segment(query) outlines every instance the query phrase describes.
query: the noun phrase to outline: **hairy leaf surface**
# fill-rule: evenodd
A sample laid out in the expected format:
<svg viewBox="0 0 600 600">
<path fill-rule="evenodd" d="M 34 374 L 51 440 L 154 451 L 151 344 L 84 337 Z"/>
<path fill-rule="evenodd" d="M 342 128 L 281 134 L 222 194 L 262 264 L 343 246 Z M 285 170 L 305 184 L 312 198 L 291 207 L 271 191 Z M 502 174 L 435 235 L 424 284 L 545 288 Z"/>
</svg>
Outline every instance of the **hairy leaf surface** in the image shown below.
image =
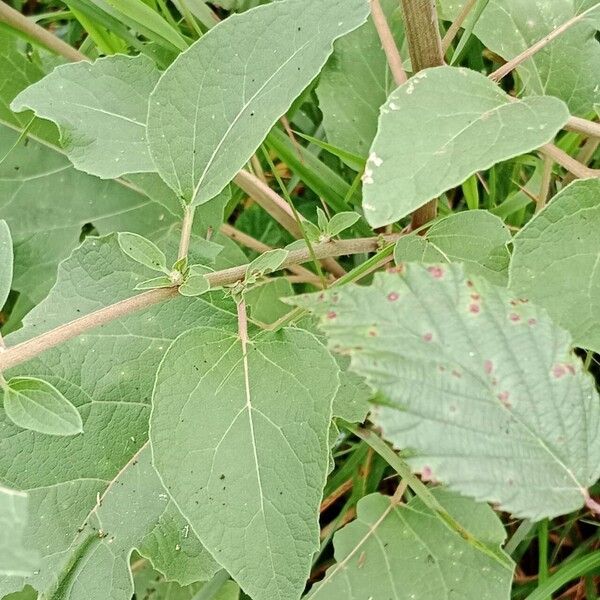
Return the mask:
<svg viewBox="0 0 600 600">
<path fill-rule="evenodd" d="M 550 141 L 570 117 L 564 103 L 552 97 L 535 97 L 515 102 L 483 75 L 464 68 L 439 67 L 422 71 L 394 91 L 381 109 L 377 136 L 373 143 L 363 178 L 363 206 L 367 220 L 374 227 L 389 224 L 407 215 L 433 198 L 464 181 L 476 172 L 490 167 L 496 163 L 532 150 Z"/>
<path fill-rule="evenodd" d="M 510 269 L 510 286 L 516 294 L 523 295 L 545 307 L 556 321 L 571 332 L 577 345 L 600 352 L 600 250 L 600 179 L 578 180 L 562 191 L 515 236 L 513 253 Z"/>
<path fill-rule="evenodd" d="M 166 488 L 202 542 L 219 562 L 254 600 L 289 600 L 300 597 L 310 570 L 311 558 L 319 543 L 318 509 L 328 467 L 328 436 L 333 400 L 338 387 L 338 371 L 335 361 L 311 333 L 293 329 L 254 339 L 249 344 L 246 363 L 238 336 L 219 329 L 199 328 L 182 335 L 173 343 L 163 361 L 157 376 L 151 420 L 151 438 L 155 465 Z"/>
<path fill-rule="evenodd" d="M 395 503 L 392 498 L 376 493 L 360 499 L 357 508 L 357 519 L 337 533 L 334 538 L 336 564 L 328 570 L 324 578 L 307 597 L 307 600 L 338 600 L 342 598 L 370 598 L 374 600 L 447 600 L 454 598 L 489 600 L 505 600 L 509 598 L 513 572 L 511 561 L 505 554 L 505 565 L 475 548 L 441 522 L 436 514 L 426 508 L 418 497 L 414 497 L 407 505 Z M 506 536 L 502 523 L 489 507 L 437 488 L 432 491 L 443 507 L 481 541 L 497 553 Z"/>
<path fill-rule="evenodd" d="M 511 257 L 506 244 L 512 239 L 509 230 L 499 218 L 484 210 L 471 210 L 450 215 L 434 223 L 425 235 L 413 234 L 401 237 L 395 245 L 395 259 L 397 263 L 414 261 L 428 264 L 448 262 L 462 262 L 470 273 L 483 275 L 489 280 L 499 285 L 506 285 L 508 277 L 508 266 Z"/>
<path fill-rule="evenodd" d="M 294 100 L 319 72 L 332 50 L 333 41 L 357 27 L 366 19 L 369 9 L 367 0 L 283 0 L 227 19 L 212 29 L 176 59 L 163 75 L 151 96 L 148 123 L 148 136 L 151 154 L 161 176 L 184 201 L 202 204 L 217 195 L 249 159 L 278 118 L 287 111 Z"/>
<path fill-rule="evenodd" d="M 351 368 L 363 376 L 390 400 L 372 412 L 372 418 L 382 429 L 385 436 L 398 447 L 414 451 L 409 461 L 413 468 L 479 500 L 491 501 L 519 516 L 535 519 L 568 513 L 582 506 L 587 497 L 587 488 L 600 477 L 600 401 L 593 382 L 572 350 L 570 334 L 552 323 L 545 311 L 482 279 L 469 279 L 460 265 L 426 267 L 408 263 L 405 275 L 379 273 L 370 287 L 350 287 L 305 297 L 294 301 L 318 313 L 332 347 L 352 357 Z"/>
<path fill-rule="evenodd" d="M 44 378 L 71 400 L 81 414 L 85 433 L 71 438 L 60 438 L 17 429 L 0 410 L 0 483 L 30 493 L 30 520 L 24 536 L 27 546 L 40 550 L 43 560 L 40 571 L 32 579 L 0 581 L 0 594 L 18 590 L 27 582 L 39 590 L 51 590 L 63 580 L 65 566 L 75 561 L 89 562 L 97 550 L 81 551 L 79 531 L 96 505 L 97 499 L 115 486 L 115 478 L 122 482 L 133 465 L 135 454 L 146 444 L 151 393 L 158 365 L 172 340 L 198 323 L 223 327 L 236 325 L 231 306 L 215 297 L 204 296 L 196 299 L 175 297 L 167 302 L 94 330 L 43 354 L 19 368 L 8 371 L 7 376 L 22 374 Z M 147 269 L 125 256 L 114 235 L 104 238 L 87 240 L 60 268 L 58 281 L 50 296 L 26 318 L 24 329 L 8 337 L 7 342 L 12 345 L 83 315 L 133 295 L 136 284 L 147 277 Z M 161 556 L 161 571 L 180 569 L 176 578 L 189 578 L 176 547 L 185 536 L 185 523 L 168 518 L 178 535 L 166 544 L 157 533 L 151 547 L 149 538 L 145 537 L 145 554 L 154 560 Z M 143 506 L 165 491 L 158 489 L 141 494 L 138 505 Z M 124 590 L 115 584 L 109 600 L 129 600 Z M 133 527 L 137 518 L 147 518 L 132 509 L 125 522 Z M 117 526 L 111 524 L 112 534 L 125 535 Z M 124 581 L 128 574 L 119 572 L 114 581 Z M 197 555 L 206 556 L 196 538 Z M 81 581 L 91 581 L 92 574 L 88 573 Z M 195 539 L 188 528 L 189 543 Z M 61 585 L 70 584 L 68 577 Z"/>
<path fill-rule="evenodd" d="M 149 95 L 158 81 L 160 73 L 151 60 L 142 54 L 136 57 L 117 55 L 99 59 L 91 64 L 85 61 L 58 66 L 48 75 L 19 93 L 11 104 L 12 110 L 19 112 L 25 109 L 31 109 L 40 117 L 51 120 L 58 125 L 61 135 L 61 144 L 72 163 L 78 169 L 105 179 L 114 178 L 129 173 L 156 171 L 150 156 L 146 139 L 146 125 Z"/>
</svg>

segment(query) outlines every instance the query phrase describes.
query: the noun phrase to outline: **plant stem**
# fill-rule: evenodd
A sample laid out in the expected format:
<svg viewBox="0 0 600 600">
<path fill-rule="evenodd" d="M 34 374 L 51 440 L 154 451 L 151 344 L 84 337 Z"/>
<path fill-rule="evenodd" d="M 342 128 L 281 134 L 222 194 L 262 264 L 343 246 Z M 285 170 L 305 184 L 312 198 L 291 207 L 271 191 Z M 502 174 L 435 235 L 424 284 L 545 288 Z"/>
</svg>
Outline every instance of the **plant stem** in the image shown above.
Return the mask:
<svg viewBox="0 0 600 600">
<path fill-rule="evenodd" d="M 439 30 L 435 0 L 402 0 L 405 27 L 411 60 L 414 73 L 430 67 L 441 66 L 444 62 L 441 39 Z M 437 199 L 433 199 L 413 213 L 411 223 L 412 229 L 417 229 L 435 218 L 437 214 Z"/>
<path fill-rule="evenodd" d="M 395 42 L 394 38 L 379 0 L 370 0 L 371 4 L 371 13 L 374 24 L 382 44 L 383 49 L 386 55 L 387 61 L 396 85 L 400 86 L 407 81 L 407 77 L 403 65 L 402 59 Z"/>
<path fill-rule="evenodd" d="M 544 584 L 548 578 L 548 519 L 543 519 L 538 525 L 538 587 Z"/>
<path fill-rule="evenodd" d="M 442 52 L 445 54 L 463 24 L 478 0 L 467 0 L 462 9 L 447 31 L 442 41 Z"/>
<path fill-rule="evenodd" d="M 79 318 L 17 345 L 0 352 L 0 373 L 29 360 L 49 349 L 80 335 L 85 332 L 130 314 L 176 297 L 178 292 L 176 287 L 151 290 L 121 301 Z M 315 256 L 319 259 L 330 257 L 374 252 L 378 249 L 382 236 L 378 237 L 336 240 L 315 244 L 313 248 Z M 213 289 L 234 283 L 243 279 L 246 273 L 247 265 L 241 265 L 205 275 Z M 293 265 L 309 262 L 311 257 L 307 249 L 300 249 L 290 252 L 280 269 L 285 269 Z M 393 243 L 399 235 L 391 235 L 384 238 L 386 242 Z"/>
<path fill-rule="evenodd" d="M 591 137 L 600 138 L 600 123 L 572 116 L 567 122 L 564 129 L 582 134 Z"/>
<path fill-rule="evenodd" d="M 189 205 L 184 206 L 184 216 L 182 222 L 182 230 L 179 245 L 178 260 L 184 259 L 188 255 L 193 223 L 195 211 L 195 206 Z"/>
<path fill-rule="evenodd" d="M 536 53 L 548 45 L 552 41 L 578 22 L 584 18 L 593 10 L 597 9 L 599 5 L 596 4 L 562 24 L 537 42 L 515 57 L 510 60 L 504 65 L 489 75 L 489 78 L 493 81 L 498 82 L 517 67 Z"/>
<path fill-rule="evenodd" d="M 540 148 L 541 153 L 551 158 L 557 163 L 579 178 L 595 178 L 600 177 L 600 170 L 592 169 L 582 164 L 565 152 L 553 144 L 546 144 Z"/>
<path fill-rule="evenodd" d="M 25 34 L 30 38 L 37 41 L 45 47 L 57 54 L 62 56 L 71 61 L 76 61 L 89 60 L 89 58 L 59 38 L 27 18 L 19 12 L 6 4 L 4 1 L 0 0 L 0 20 L 8 25 L 12 28 Z"/>
<path fill-rule="evenodd" d="M 540 192 L 536 205 L 535 212 L 540 212 L 546 204 L 548 200 L 552 178 L 552 174 L 554 162 L 552 158 L 546 155 L 544 157 L 542 180 Z"/>
</svg>

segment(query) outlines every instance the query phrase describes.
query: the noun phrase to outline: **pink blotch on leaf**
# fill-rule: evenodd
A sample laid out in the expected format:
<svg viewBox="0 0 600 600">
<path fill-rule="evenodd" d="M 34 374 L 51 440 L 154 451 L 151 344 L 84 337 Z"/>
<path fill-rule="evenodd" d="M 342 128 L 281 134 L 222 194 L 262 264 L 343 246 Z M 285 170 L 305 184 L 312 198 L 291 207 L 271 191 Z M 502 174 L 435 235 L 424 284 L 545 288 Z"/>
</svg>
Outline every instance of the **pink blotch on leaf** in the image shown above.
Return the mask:
<svg viewBox="0 0 600 600">
<path fill-rule="evenodd" d="M 534 318 L 530 318 L 528 321 L 528 323 L 531 327 L 532 326 L 536 325 L 538 321 Z"/>
<path fill-rule="evenodd" d="M 566 375 L 567 371 L 567 370 L 563 364 L 557 364 L 553 366 L 552 371 L 552 376 L 557 379 L 559 379 Z"/>
<path fill-rule="evenodd" d="M 438 266 L 431 266 L 427 268 L 427 270 L 431 275 L 433 278 L 437 279 L 441 279 L 443 278 L 445 273 L 444 269 Z"/>
<path fill-rule="evenodd" d="M 509 319 L 513 322 L 518 322 L 522 319 L 521 318 L 518 314 L 514 313 L 512 313 L 509 315 Z"/>
<path fill-rule="evenodd" d="M 390 292 L 387 297 L 389 301 L 393 302 L 398 300 L 399 298 L 399 294 L 395 292 Z"/>
<path fill-rule="evenodd" d="M 484 369 L 485 373 L 489 375 L 490 374 L 492 373 L 494 366 L 492 361 L 490 360 L 485 360 L 484 363 Z"/>
<path fill-rule="evenodd" d="M 423 481 L 432 481 L 433 477 L 432 471 L 430 467 L 428 466 L 424 466 L 421 472 L 421 477 Z"/>
<path fill-rule="evenodd" d="M 433 338 L 433 334 L 430 332 L 426 332 L 428 333 L 423 334 L 422 339 L 426 342 L 430 342 L 432 339 Z"/>
<path fill-rule="evenodd" d="M 510 393 L 507 391 L 502 391 L 502 392 L 498 394 L 498 398 L 502 403 L 505 407 L 509 408 L 513 405 L 509 402 Z"/>
<path fill-rule="evenodd" d="M 331 320 L 336 318 L 337 317 L 337 313 L 334 311 L 329 311 L 326 316 L 327 318 Z"/>
<path fill-rule="evenodd" d="M 473 303 L 469 305 L 469 312 L 473 314 L 479 314 L 481 310 L 481 307 L 477 304 Z"/>
</svg>

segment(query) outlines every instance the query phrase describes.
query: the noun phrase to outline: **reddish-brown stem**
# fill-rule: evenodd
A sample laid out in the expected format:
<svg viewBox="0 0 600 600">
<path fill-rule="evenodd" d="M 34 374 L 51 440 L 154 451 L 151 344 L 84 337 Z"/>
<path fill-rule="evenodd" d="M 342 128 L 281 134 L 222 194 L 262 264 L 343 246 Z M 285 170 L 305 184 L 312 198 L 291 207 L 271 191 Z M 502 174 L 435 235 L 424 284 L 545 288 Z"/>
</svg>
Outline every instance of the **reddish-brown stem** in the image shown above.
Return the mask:
<svg viewBox="0 0 600 600">
<path fill-rule="evenodd" d="M 372 18 L 386 56 L 389 67 L 395 82 L 398 86 L 403 84 L 408 80 L 403 65 L 402 59 L 379 0 L 371 0 L 371 12 Z"/>
</svg>

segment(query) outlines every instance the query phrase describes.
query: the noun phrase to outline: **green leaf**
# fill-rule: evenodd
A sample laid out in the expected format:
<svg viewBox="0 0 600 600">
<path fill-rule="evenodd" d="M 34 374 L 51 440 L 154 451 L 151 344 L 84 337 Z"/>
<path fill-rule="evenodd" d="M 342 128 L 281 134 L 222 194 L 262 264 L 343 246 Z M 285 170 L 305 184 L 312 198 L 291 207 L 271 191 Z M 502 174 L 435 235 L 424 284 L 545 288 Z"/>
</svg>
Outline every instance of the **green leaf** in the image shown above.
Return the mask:
<svg viewBox="0 0 600 600">
<path fill-rule="evenodd" d="M 154 243 L 140 235 L 128 232 L 120 232 L 117 234 L 119 245 L 124 253 L 137 262 L 153 270 L 169 274 L 166 265 L 166 259 L 165 255 Z"/>
<path fill-rule="evenodd" d="M 555 96 L 565 101 L 573 114 L 584 116 L 593 109 L 593 104 L 600 102 L 600 46 L 595 38 L 596 31 L 600 26 L 600 19 L 591 15 L 572 26 L 518 67 L 519 86 L 526 94 Z M 519 0 L 490 0 L 474 27 L 473 32 L 489 49 L 506 60 L 511 60 L 573 17 L 596 4 L 595 0 L 584 2 L 577 0 L 544 0 L 536 2 L 523 2 Z M 440 0 L 444 16 L 452 21 L 464 5 L 464 0 Z"/>
<path fill-rule="evenodd" d="M 318 227 L 321 231 L 325 231 L 327 228 L 328 223 L 328 219 L 324 211 L 319 207 L 317 207 L 316 211 L 317 215 L 317 219 Z"/>
<path fill-rule="evenodd" d="M 82 566 L 92 558 L 86 549 L 79 550 L 78 528 L 86 523 L 100 496 L 120 487 L 111 482 L 136 468 L 135 455 L 146 444 L 151 395 L 158 366 L 172 340 L 198 323 L 236 330 L 235 305 L 217 295 L 208 294 L 194 299 L 178 297 L 88 332 L 7 373 L 6 377 L 24 374 L 45 379 L 71 400 L 82 416 L 85 434 L 68 438 L 44 435 L 16 428 L 0 409 L 0 483 L 29 493 L 30 517 L 24 540 L 28 547 L 39 550 L 43 559 L 39 572 L 25 580 L 17 578 L 0 579 L 0 595 L 19 590 L 28 582 L 41 592 L 57 588 L 73 561 Z M 87 239 L 60 268 L 57 285 L 46 299 L 28 315 L 21 330 L 7 337 L 7 345 L 13 345 L 91 312 L 133 296 L 135 286 L 146 278 L 146 269 L 126 256 L 113 236 Z M 210 574 L 213 563 L 183 520 L 165 513 L 164 524 L 172 532 L 167 538 L 159 531 L 144 538 L 144 547 L 137 547 L 168 577 L 185 585 Z M 165 491 L 149 485 L 140 490 L 141 498 L 135 501 L 136 510 L 120 523 L 118 511 L 134 502 L 133 498 L 116 502 L 113 525 L 104 527 L 109 533 L 122 535 L 139 520 L 151 519 L 150 509 Z M 116 588 L 98 597 L 110 600 L 132 600 L 129 590 Z M 199 562 L 189 571 L 177 546 L 184 547 L 184 539 L 196 546 L 185 555 Z M 68 600 L 91 600 L 81 587 L 80 596 L 74 595 Z M 129 575 L 125 571 L 115 576 L 115 585 Z M 107 587 L 112 578 L 101 571 Z M 175 232 L 171 243 L 176 247 L 178 236 Z"/>
<path fill-rule="evenodd" d="M 148 290 L 153 289 L 173 287 L 173 282 L 170 277 L 164 276 L 159 276 L 161 277 L 152 278 L 141 282 L 136 285 L 134 289 L 139 290 Z"/>
<path fill-rule="evenodd" d="M 16 111 L 31 109 L 39 116 L 53 121 L 59 127 L 61 134 L 61 144 L 72 163 L 78 169 L 103 178 L 115 178 L 128 173 L 156 171 L 150 156 L 146 139 L 146 124 L 149 95 L 158 81 L 160 73 L 151 60 L 143 55 L 132 57 L 118 55 L 100 59 L 91 64 L 85 61 L 59 66 L 41 80 L 22 91 L 11 103 L 11 108 Z"/>
<path fill-rule="evenodd" d="M 452 214 L 434 223 L 425 235 L 413 234 L 399 238 L 394 253 L 396 263 L 415 261 L 430 264 L 448 262 L 463 262 L 468 273 L 484 276 L 492 282 L 499 285 L 506 285 L 508 281 L 508 268 L 510 256 L 507 246 L 511 239 L 510 232 L 501 219 L 484 210 L 475 210 Z"/>
<path fill-rule="evenodd" d="M 325 4 L 320 0 L 282 0 L 222 21 L 176 59 L 163 75 L 151 96 L 148 123 L 148 136 L 151 154 L 162 178 L 187 202 L 202 204 L 218 194 L 248 160 L 277 120 L 318 73 L 331 51 L 333 41 L 361 24 L 368 14 L 368 2 L 364 0 L 330 0 Z M 215 64 L 228 66 L 214 69 Z"/>
<path fill-rule="evenodd" d="M 513 572 L 510 559 L 505 555 L 507 564 L 503 564 L 473 547 L 458 534 L 450 529 L 416 496 L 406 505 L 396 503 L 392 498 L 376 493 L 362 498 L 357 505 L 357 519 L 335 534 L 334 541 L 336 563 L 308 596 L 307 600 L 338 600 L 342 598 L 370 598 L 380 600 L 458 598 L 488 600 L 506 600 L 510 594 Z M 500 520 L 489 507 L 436 487 L 432 492 L 445 509 L 497 553 L 506 535 Z"/>
<path fill-rule="evenodd" d="M 292 329 L 250 340 L 245 361 L 238 335 L 211 328 L 200 328 L 183 334 L 173 343 L 163 361 L 157 375 L 151 420 L 151 438 L 155 465 L 169 492 L 207 548 L 253 600 L 292 600 L 300 597 L 310 570 L 312 553 L 319 547 L 318 509 L 328 467 L 328 437 L 332 401 L 338 386 L 337 366 L 326 350 L 310 333 Z"/>
<path fill-rule="evenodd" d="M 371 17 L 366 23 L 334 44 L 334 51 L 323 70 L 316 90 L 320 108 L 323 113 L 323 125 L 330 143 L 361 157 L 366 157 L 376 133 L 379 110 L 395 86 L 380 39 Z M 403 46 L 404 38 L 401 6 L 397 0 L 384 0 L 381 4 L 399 48 Z M 356 170 L 356 161 L 343 158 L 344 162 Z"/>
<path fill-rule="evenodd" d="M 205 275 L 212 270 L 200 265 L 192 265 L 189 269 L 189 274 L 182 285 L 178 289 L 181 295 L 190 297 L 202 295 L 210 290 L 210 284 Z"/>
<path fill-rule="evenodd" d="M 535 97 L 515 102 L 485 76 L 465 68 L 439 67 L 422 71 L 392 93 L 381 111 L 378 132 L 372 147 L 363 178 L 363 206 L 366 218 L 372 226 L 379 227 L 399 220 L 427 202 L 461 183 L 478 171 L 486 169 L 499 162 L 533 150 L 552 140 L 569 116 L 566 106 L 559 99 L 548 97 Z"/>
<path fill-rule="evenodd" d="M 246 276 L 262 277 L 263 276 L 274 271 L 278 270 L 285 261 L 289 253 L 287 250 L 281 249 L 274 249 L 265 252 L 248 264 L 246 271 Z"/>
<path fill-rule="evenodd" d="M 9 228 L 5 220 L 0 220 L 0 309 L 3 307 L 9 295 L 11 289 L 13 274 L 13 253 L 12 240 Z"/>
<path fill-rule="evenodd" d="M 37 558 L 23 542 L 23 533 L 26 527 L 28 499 L 26 494 L 0 486 L 0 576 L 26 576 L 31 574 L 37 565 Z"/>
<path fill-rule="evenodd" d="M 50 435 L 63 436 L 70 436 L 79 434 L 83 432 L 83 425 L 80 413 L 56 388 L 46 381 L 37 378 L 27 377 L 15 377 L 10 379 L 4 390 L 4 410 L 13 423 L 22 428 Z"/>
<path fill-rule="evenodd" d="M 600 324 L 598 317 L 600 306 L 600 273 L 598 269 L 600 262 L 600 181 L 595 179 L 577 181 L 565 188 L 515 236 L 513 254 L 510 267 L 510 287 L 517 294 L 529 298 L 547 309 L 554 320 L 571 332 L 577 345 L 600 353 Z"/>
<path fill-rule="evenodd" d="M 568 513 L 583 506 L 588 488 L 600 477 L 600 403 L 593 380 L 573 353 L 571 335 L 551 322 L 545 311 L 515 298 L 507 290 L 482 279 L 469 279 L 460 265 L 426 267 L 408 263 L 405 274 L 378 274 L 370 287 L 353 286 L 295 299 L 295 303 L 311 309 L 319 316 L 332 348 L 351 356 L 351 368 L 388 398 L 371 416 L 394 446 L 412 450 L 408 464 L 428 478 L 434 477 L 460 493 L 491 502 L 516 515 L 534 520 Z"/>
<path fill-rule="evenodd" d="M 294 292 L 291 283 L 285 278 L 280 277 L 278 278 L 270 279 L 263 283 L 252 288 L 245 293 L 244 298 L 250 310 L 250 314 L 253 320 L 267 324 L 272 324 L 289 312 L 290 308 L 279 299 L 293 295 Z"/>
<path fill-rule="evenodd" d="M 354 212 L 347 211 L 335 214 L 329 222 L 327 229 L 328 234 L 333 237 L 350 228 L 360 219 L 360 215 Z"/>
</svg>

